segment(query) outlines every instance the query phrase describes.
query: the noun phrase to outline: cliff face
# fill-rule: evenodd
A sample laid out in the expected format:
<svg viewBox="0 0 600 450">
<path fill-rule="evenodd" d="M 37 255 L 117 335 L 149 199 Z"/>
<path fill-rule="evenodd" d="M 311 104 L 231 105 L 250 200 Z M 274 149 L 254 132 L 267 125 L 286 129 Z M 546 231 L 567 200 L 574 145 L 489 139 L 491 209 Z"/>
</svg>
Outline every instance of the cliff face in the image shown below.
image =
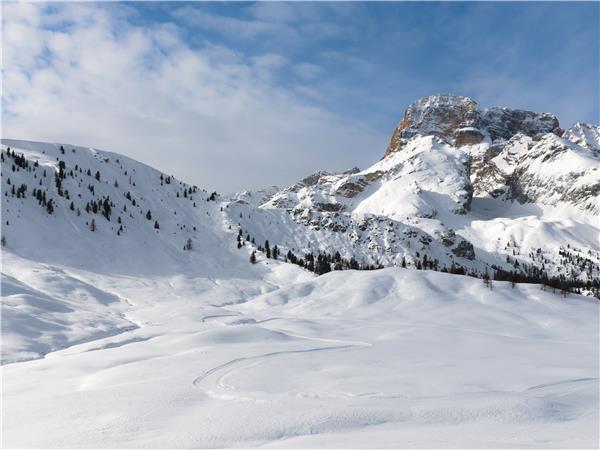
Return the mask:
<svg viewBox="0 0 600 450">
<path fill-rule="evenodd" d="M 451 140 L 455 131 L 462 129 L 476 129 L 480 123 L 480 112 L 477 107 L 477 103 L 468 97 L 445 95 L 435 95 L 420 99 L 409 106 L 406 110 L 402 120 L 394 131 L 389 145 L 385 152 L 384 157 L 400 149 L 413 137 L 418 134 L 423 135 L 433 135 Z"/>
<path fill-rule="evenodd" d="M 411 142 L 419 136 L 432 136 L 449 146 L 457 154 L 467 154 L 469 161 L 470 185 L 460 189 L 479 197 L 493 197 L 521 203 L 536 203 L 554 206 L 561 204 L 567 204 L 596 213 L 599 209 L 596 201 L 600 182 L 597 171 L 600 154 L 600 127 L 579 122 L 563 133 L 556 115 L 501 107 L 480 109 L 475 101 L 467 97 L 447 95 L 433 95 L 416 101 L 407 108 L 402 120 L 395 130 L 382 159 L 386 160 L 395 154 L 408 151 Z M 464 205 L 468 211 L 468 202 Z"/>
<path fill-rule="evenodd" d="M 448 95 L 433 95 L 419 100 L 410 105 L 406 110 L 402 120 L 394 131 L 388 147 L 384 153 L 384 157 L 400 149 L 415 135 L 433 135 L 443 138 L 449 143 L 458 147 L 479 144 L 487 137 L 492 141 L 507 140 L 517 134 L 521 134 L 532 137 L 538 137 L 548 133 L 562 135 L 558 119 L 553 114 L 498 107 L 486 109 L 479 109 L 476 102 L 468 97 Z"/>
</svg>

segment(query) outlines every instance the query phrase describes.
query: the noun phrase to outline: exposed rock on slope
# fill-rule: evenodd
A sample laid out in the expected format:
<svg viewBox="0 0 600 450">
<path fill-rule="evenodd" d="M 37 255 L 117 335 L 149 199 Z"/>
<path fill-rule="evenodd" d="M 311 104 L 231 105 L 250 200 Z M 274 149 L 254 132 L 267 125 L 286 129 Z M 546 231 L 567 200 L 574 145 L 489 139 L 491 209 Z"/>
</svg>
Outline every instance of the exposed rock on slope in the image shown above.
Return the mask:
<svg viewBox="0 0 600 450">
<path fill-rule="evenodd" d="M 479 127 L 480 114 L 475 101 L 466 97 L 443 95 L 435 95 L 420 99 L 407 108 L 402 120 L 394 132 L 384 157 L 400 149 L 409 140 L 417 134 L 441 136 L 447 138 L 451 138 L 457 129 Z"/>
<path fill-rule="evenodd" d="M 589 149 L 597 156 L 600 152 L 600 126 L 590 125 L 590 124 L 578 122 L 566 131 L 563 137 L 580 146 Z"/>
<path fill-rule="evenodd" d="M 562 134 L 557 117 L 551 114 L 497 107 L 482 110 L 478 108 L 475 101 L 467 97 L 448 95 L 443 94 L 426 97 L 411 104 L 406 110 L 403 118 L 393 133 L 390 143 L 384 154 L 384 157 L 399 150 L 412 138 L 417 135 L 432 135 L 441 137 L 458 147 L 465 145 L 471 145 L 478 144 L 488 137 L 493 141 L 499 139 L 507 140 L 518 133 L 533 137 L 549 133 Z"/>
<path fill-rule="evenodd" d="M 481 127 L 485 130 L 492 140 L 501 139 L 509 139 L 513 136 L 519 133 L 529 136 L 534 137 L 543 135 L 547 133 L 553 133 L 559 136 L 563 133 L 560 128 L 558 119 L 552 114 L 504 108 L 493 107 L 484 111 L 482 115 Z"/>
</svg>

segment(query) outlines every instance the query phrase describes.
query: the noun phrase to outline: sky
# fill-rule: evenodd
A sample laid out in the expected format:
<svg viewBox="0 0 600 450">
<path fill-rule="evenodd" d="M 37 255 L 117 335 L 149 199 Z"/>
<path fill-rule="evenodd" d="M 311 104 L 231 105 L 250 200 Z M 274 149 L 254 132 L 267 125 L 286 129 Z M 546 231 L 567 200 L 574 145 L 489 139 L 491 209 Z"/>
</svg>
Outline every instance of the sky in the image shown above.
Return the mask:
<svg viewBox="0 0 600 450">
<path fill-rule="evenodd" d="M 599 7 L 598 2 L 482 3 L 391 3 L 332 2 L 262 3 L 131 2 L 91 3 L 2 3 L 2 137 L 68 143 L 119 152 L 201 187 L 226 192 L 289 184 L 317 170 L 341 171 L 356 166 L 365 168 L 380 158 L 406 107 L 418 98 L 439 92 L 470 96 L 483 107 L 503 106 L 555 113 L 564 129 L 578 120 L 599 124 Z"/>
</svg>

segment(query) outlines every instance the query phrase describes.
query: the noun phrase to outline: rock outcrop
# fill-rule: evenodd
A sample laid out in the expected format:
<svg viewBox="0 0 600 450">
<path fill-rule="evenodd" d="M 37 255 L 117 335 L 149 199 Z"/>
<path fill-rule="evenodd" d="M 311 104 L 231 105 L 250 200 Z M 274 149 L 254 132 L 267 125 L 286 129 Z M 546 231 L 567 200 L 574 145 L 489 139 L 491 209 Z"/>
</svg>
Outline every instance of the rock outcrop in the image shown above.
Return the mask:
<svg viewBox="0 0 600 450">
<path fill-rule="evenodd" d="M 462 128 L 478 128 L 480 120 L 480 114 L 475 101 L 467 97 L 448 95 L 434 95 L 417 100 L 406 109 L 402 120 L 394 131 L 389 145 L 385 152 L 384 157 L 402 148 L 407 141 L 416 135 L 433 135 L 445 138 L 450 140 L 456 130 Z"/>
<path fill-rule="evenodd" d="M 566 131 L 563 136 L 566 139 L 584 148 L 589 149 L 592 153 L 596 155 L 600 154 L 600 126 L 593 125 L 585 123 L 578 122 Z"/>
<path fill-rule="evenodd" d="M 553 133 L 559 136 L 563 133 L 559 126 L 559 122 L 555 115 L 547 113 L 538 113 L 530 111 L 497 107 L 493 107 L 484 111 L 482 115 L 482 121 L 481 125 L 490 137 L 492 141 L 499 139 L 507 140 L 519 133 L 532 137 L 538 137 L 548 133 Z"/>
<path fill-rule="evenodd" d="M 389 144 L 384 154 L 384 158 L 401 149 L 412 138 L 417 135 L 434 135 L 442 138 L 447 142 L 457 147 L 480 144 L 486 137 L 492 142 L 499 140 L 507 140 L 518 133 L 535 138 L 551 133 L 561 136 L 563 132 L 560 128 L 558 119 L 552 114 L 500 107 L 495 107 L 487 109 L 479 109 L 476 102 L 468 97 L 443 94 L 426 97 L 415 102 L 407 108 L 401 121 L 394 131 Z"/>
</svg>

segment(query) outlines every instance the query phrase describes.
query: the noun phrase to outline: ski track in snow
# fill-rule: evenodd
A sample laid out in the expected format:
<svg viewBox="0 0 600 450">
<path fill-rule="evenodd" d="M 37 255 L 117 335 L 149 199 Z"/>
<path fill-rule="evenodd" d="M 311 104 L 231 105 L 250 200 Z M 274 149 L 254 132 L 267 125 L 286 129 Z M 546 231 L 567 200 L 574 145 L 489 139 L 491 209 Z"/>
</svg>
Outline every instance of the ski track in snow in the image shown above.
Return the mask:
<svg viewBox="0 0 600 450">
<path fill-rule="evenodd" d="M 209 382 L 213 389 L 206 387 L 202 388 L 210 395 L 217 398 L 228 398 L 242 400 L 252 400 L 248 395 L 234 394 L 235 386 L 228 385 L 224 384 L 223 379 L 233 372 L 239 372 L 246 368 L 252 367 L 260 363 L 269 358 L 291 356 L 306 353 L 328 351 L 340 351 L 345 350 L 360 349 L 373 346 L 372 344 L 363 342 L 350 342 L 333 339 L 317 338 L 292 334 L 280 329 L 275 330 L 293 338 L 316 342 L 331 343 L 337 343 L 342 345 L 323 347 L 317 347 L 294 350 L 285 350 L 238 358 L 229 361 L 225 363 L 210 369 L 200 376 L 193 380 L 192 385 L 197 387 L 201 387 L 203 382 Z M 253 319 L 245 319 L 257 324 L 283 319 L 279 317 L 275 317 L 256 321 Z M 225 314 L 219 315 L 208 316 L 203 319 L 203 323 L 207 318 L 212 318 L 236 316 L 236 314 Z M 230 393 L 228 394 L 216 395 L 214 391 L 215 387 Z M 254 399 L 254 401 L 266 401 L 263 399 Z M 216 379 L 210 383 L 213 377 Z"/>
</svg>

